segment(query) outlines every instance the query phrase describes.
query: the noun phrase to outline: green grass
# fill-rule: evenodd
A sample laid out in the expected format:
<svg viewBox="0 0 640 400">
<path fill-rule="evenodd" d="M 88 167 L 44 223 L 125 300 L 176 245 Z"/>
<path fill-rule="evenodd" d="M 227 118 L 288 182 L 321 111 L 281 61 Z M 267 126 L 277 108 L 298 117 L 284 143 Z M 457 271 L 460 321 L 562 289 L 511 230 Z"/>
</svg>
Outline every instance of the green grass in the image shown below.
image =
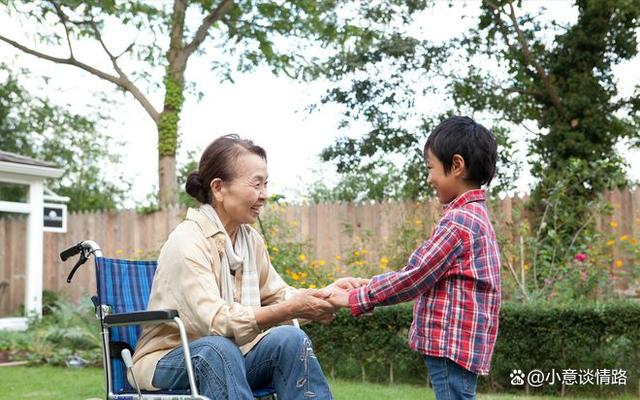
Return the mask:
<svg viewBox="0 0 640 400">
<path fill-rule="evenodd" d="M 85 399 L 93 397 L 102 398 L 103 394 L 104 379 L 101 370 L 93 368 L 83 369 L 72 369 L 43 366 L 41 367 L 0 367 L 0 399 L 32 399 L 45 400 L 68 399 Z"/>
<path fill-rule="evenodd" d="M 41 367 L 0 367 L 0 399 L 32 399 L 45 400 L 103 398 L 103 379 L 102 370 L 93 368 L 83 369 L 72 369 L 43 366 Z M 330 381 L 331 388 L 336 400 L 367 400 L 371 399 L 392 400 L 433 400 L 434 396 L 432 391 L 426 387 L 397 384 L 392 386 L 387 385 L 338 380 Z M 480 394 L 477 399 L 482 400 L 545 400 L 560 399 L 560 397 L 544 396 L 520 396 L 510 395 Z M 616 400 L 630 400 L 638 398 L 630 395 L 623 397 L 615 397 Z M 582 396 L 580 400 L 588 400 Z M 571 399 L 570 396 L 562 399 Z"/>
</svg>

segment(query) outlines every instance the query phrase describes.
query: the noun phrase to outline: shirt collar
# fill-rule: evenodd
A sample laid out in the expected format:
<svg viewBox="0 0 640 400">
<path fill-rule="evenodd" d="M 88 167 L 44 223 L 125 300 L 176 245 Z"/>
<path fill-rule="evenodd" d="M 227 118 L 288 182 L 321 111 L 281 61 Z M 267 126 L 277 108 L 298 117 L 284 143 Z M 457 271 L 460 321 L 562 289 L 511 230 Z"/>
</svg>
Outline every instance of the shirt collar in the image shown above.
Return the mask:
<svg viewBox="0 0 640 400">
<path fill-rule="evenodd" d="M 211 220 L 202 212 L 198 209 L 193 208 L 189 208 L 187 211 L 186 220 L 190 220 L 195 222 L 199 226 L 203 233 L 205 237 L 211 237 L 220 232 L 222 232 L 222 230 L 215 226 Z"/>
<path fill-rule="evenodd" d="M 484 189 L 474 189 L 467 191 L 460 195 L 452 201 L 444 206 L 445 211 L 448 210 L 462 207 L 464 205 L 471 202 L 482 201 L 486 201 L 486 195 Z"/>
</svg>

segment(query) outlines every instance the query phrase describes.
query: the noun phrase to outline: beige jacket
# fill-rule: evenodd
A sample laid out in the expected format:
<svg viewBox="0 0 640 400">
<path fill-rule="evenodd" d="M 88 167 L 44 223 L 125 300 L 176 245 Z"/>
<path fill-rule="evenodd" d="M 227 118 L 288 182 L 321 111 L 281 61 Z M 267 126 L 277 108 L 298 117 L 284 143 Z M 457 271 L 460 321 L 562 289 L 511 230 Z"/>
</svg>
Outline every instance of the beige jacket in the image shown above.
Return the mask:
<svg viewBox="0 0 640 400">
<path fill-rule="evenodd" d="M 158 268 L 152 286 L 148 309 L 176 309 L 185 325 L 189 341 L 208 335 L 219 335 L 228 337 L 239 346 L 244 355 L 269 331 L 262 332 L 257 325 L 253 309 L 240 304 L 242 281 L 242 272 L 238 272 L 235 277 L 234 304 L 228 305 L 221 297 L 220 282 L 221 255 L 224 251 L 224 234 L 212 224 L 210 220 L 197 209 L 189 209 L 185 220 L 177 226 L 161 249 Z M 133 357 L 133 370 L 141 389 L 157 390 L 151 385 L 157 362 L 171 350 L 180 345 L 179 330 L 174 323 L 144 326 Z M 258 232 L 251 228 L 259 280 L 261 304 L 265 306 L 283 301 L 292 296 L 296 290 L 286 284 L 271 265 L 264 242 Z"/>
</svg>

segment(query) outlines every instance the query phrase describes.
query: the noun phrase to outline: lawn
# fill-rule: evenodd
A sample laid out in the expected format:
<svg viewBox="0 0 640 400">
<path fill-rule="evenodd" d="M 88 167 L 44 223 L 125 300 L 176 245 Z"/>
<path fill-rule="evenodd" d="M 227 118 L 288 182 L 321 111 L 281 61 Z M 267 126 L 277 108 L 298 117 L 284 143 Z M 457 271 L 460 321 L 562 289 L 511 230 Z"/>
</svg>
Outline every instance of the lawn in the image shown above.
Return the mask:
<svg viewBox="0 0 640 400">
<path fill-rule="evenodd" d="M 0 367 L 0 399 L 36 399 L 43 400 L 103 398 L 103 378 L 102 371 L 98 369 L 72 369 L 43 366 L 44 367 Z M 385 399 L 390 400 L 433 400 L 434 396 L 431 390 L 425 387 L 398 384 L 393 386 L 336 380 L 330 382 L 333 393 L 336 399 L 353 400 Z M 559 397 L 537 396 L 533 397 L 508 395 L 482 394 L 477 397 L 481 400 L 543 400 L 560 399 Z M 631 400 L 637 397 L 628 396 L 614 398 L 618 400 Z M 571 399 L 567 397 L 562 399 Z"/>
</svg>

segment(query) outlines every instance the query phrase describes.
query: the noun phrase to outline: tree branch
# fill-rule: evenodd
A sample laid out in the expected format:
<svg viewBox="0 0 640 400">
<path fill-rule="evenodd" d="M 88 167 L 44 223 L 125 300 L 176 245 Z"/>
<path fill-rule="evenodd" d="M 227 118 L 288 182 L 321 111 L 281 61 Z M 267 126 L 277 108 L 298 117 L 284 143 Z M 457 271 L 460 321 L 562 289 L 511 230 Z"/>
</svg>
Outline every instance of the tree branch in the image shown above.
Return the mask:
<svg viewBox="0 0 640 400">
<path fill-rule="evenodd" d="M 4 36 L 0 34 L 0 40 L 30 55 L 59 64 L 70 65 L 86 71 L 100 78 L 115 84 L 125 90 L 131 93 L 134 97 L 143 107 L 154 121 L 157 123 L 159 115 L 153 106 L 137 87 L 130 81 L 103 71 L 79 61 L 73 57 L 63 58 L 57 57 L 34 50 Z"/>
<path fill-rule="evenodd" d="M 206 16 L 197 30 L 192 40 L 184 47 L 185 59 L 187 59 L 200 45 L 204 40 L 210 27 L 224 15 L 233 4 L 233 0 L 222 0 L 219 5 Z"/>
<path fill-rule="evenodd" d="M 54 1 L 48 1 L 53 5 L 60 20 L 64 28 L 70 55 L 70 58 L 74 59 L 74 54 L 70 37 L 70 33 L 67 24 L 68 18 L 66 14 L 62 10 L 60 6 Z"/>
<path fill-rule="evenodd" d="M 493 2 L 487 0 L 486 2 L 491 8 L 498 12 L 498 19 L 500 14 L 503 13 L 508 16 L 511 21 L 519 42 L 523 54 L 527 63 L 533 67 L 541 80 L 552 104 L 561 114 L 564 114 L 565 110 L 548 75 L 540 64 L 533 56 L 529 47 L 524 33 L 519 26 L 512 0 L 508 0 L 509 9 L 510 9 L 509 13 L 505 12 Z M 508 46 L 513 50 L 513 46 L 509 42 L 505 32 L 503 31 L 503 35 Z"/>
</svg>

